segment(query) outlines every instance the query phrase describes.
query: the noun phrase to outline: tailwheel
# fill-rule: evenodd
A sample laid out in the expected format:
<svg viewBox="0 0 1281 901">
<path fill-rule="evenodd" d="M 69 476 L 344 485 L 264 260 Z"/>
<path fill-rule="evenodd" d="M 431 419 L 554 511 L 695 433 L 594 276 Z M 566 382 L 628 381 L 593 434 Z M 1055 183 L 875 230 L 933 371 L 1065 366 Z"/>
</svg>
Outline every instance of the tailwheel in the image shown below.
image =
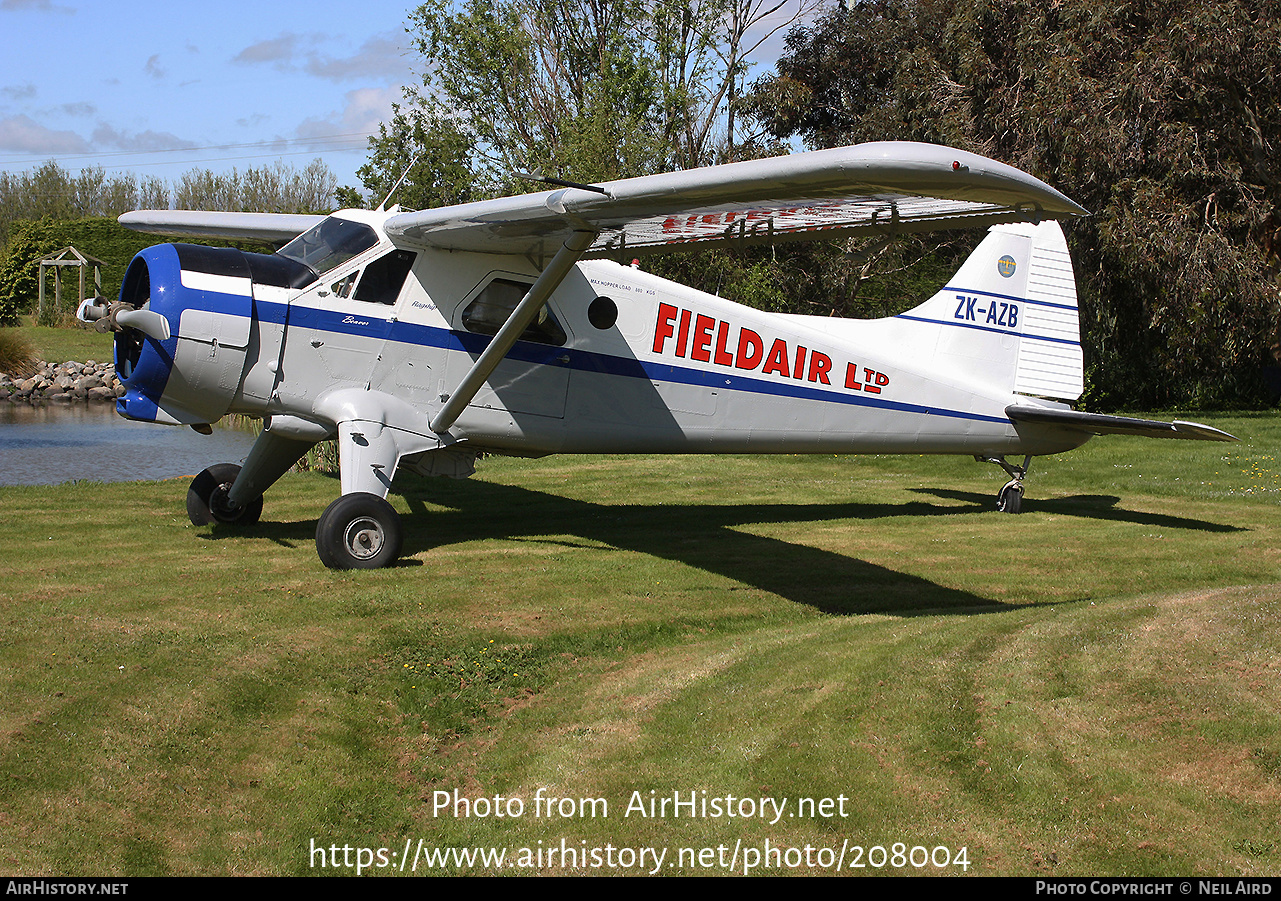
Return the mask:
<svg viewBox="0 0 1281 901">
<path fill-rule="evenodd" d="M 1004 486 L 998 494 L 997 507 L 999 512 L 1014 514 L 1020 513 L 1023 494 L 1023 486 L 1012 480 Z"/>
<path fill-rule="evenodd" d="M 1019 466 L 1008 462 L 1004 456 L 996 457 L 975 455 L 976 461 L 991 463 L 999 466 L 1012 478 L 999 492 L 997 498 L 997 510 L 1004 513 L 1017 514 L 1021 512 L 1021 507 L 1024 491 L 1023 482 L 1026 477 L 1032 459 L 1030 455 L 1025 457 L 1023 464 Z"/>
<path fill-rule="evenodd" d="M 385 499 L 370 493 L 355 492 L 340 497 L 325 510 L 317 524 L 316 541 L 318 555 L 325 566 L 334 569 L 374 569 L 392 565 L 399 557 L 403 541 L 403 529 L 399 515 Z"/>
<path fill-rule="evenodd" d="M 195 525 L 206 525 L 216 523 L 240 525 L 251 525 L 258 522 L 263 508 L 263 500 L 261 495 L 253 501 L 243 506 L 231 504 L 228 494 L 241 470 L 240 465 L 225 463 L 207 468 L 196 477 L 190 485 L 187 497 L 187 510 L 190 521 Z"/>
</svg>

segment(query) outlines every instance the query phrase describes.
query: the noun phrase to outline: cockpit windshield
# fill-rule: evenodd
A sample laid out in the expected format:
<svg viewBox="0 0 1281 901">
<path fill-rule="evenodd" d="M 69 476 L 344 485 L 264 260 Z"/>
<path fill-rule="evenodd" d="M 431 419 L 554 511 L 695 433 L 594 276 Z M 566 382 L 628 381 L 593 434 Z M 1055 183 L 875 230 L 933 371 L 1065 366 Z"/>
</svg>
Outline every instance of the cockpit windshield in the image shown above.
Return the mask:
<svg viewBox="0 0 1281 901">
<path fill-rule="evenodd" d="M 324 221 L 292 241 L 276 253 L 282 256 L 301 262 L 319 275 L 332 269 L 378 243 L 378 235 L 370 226 L 328 216 Z"/>
</svg>

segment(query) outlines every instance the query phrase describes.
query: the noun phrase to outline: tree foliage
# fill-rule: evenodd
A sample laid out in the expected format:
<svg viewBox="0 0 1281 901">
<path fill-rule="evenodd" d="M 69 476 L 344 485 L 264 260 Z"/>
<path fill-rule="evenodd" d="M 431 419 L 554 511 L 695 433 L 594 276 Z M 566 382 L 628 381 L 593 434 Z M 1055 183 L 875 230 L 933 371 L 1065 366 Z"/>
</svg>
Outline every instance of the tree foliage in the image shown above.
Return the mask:
<svg viewBox="0 0 1281 901">
<path fill-rule="evenodd" d="M 370 159 L 357 173 L 374 203 L 390 201 L 412 209 L 425 209 L 467 202 L 477 198 L 476 178 L 471 169 L 472 141 L 451 118 L 422 102 L 408 105 L 394 105 L 392 121 L 379 125 L 379 135 L 370 141 Z M 344 188 L 339 198 L 349 206 L 359 206 L 363 201 L 354 188 Z"/>
<path fill-rule="evenodd" d="M 18 173 L 0 172 L 0 250 L 7 246 L 12 224 L 22 220 L 36 220 L 47 217 L 54 219 L 113 216 L 134 209 L 169 205 L 169 188 L 162 180 L 151 176 L 140 179 L 131 173 L 108 175 L 101 167 L 87 167 L 75 176 L 51 160 L 33 171 Z"/>
<path fill-rule="evenodd" d="M 813 148 L 891 139 L 937 142 L 980 152 L 1039 175 L 1094 212 L 1092 217 L 1068 225 L 1081 296 L 1090 401 L 1098 407 L 1238 404 L 1258 401 L 1277 316 L 1278 185 L 1274 154 L 1280 145 L 1281 3 L 1276 0 L 1112 0 L 1062 0 L 1049 4 L 1017 0 L 869 0 L 832 10 L 810 26 L 792 31 L 776 74 L 755 84 L 750 111 L 777 138 L 800 137 Z"/>
<path fill-rule="evenodd" d="M 19 315 L 33 309 L 38 296 L 39 259 L 70 245 L 104 263 L 101 272 L 103 297 L 115 298 L 129 263 L 138 252 L 159 242 L 155 236 L 132 231 L 121 226 L 113 216 L 58 220 L 46 217 L 39 220 L 15 223 L 7 252 L 0 261 L 0 325 L 15 324 Z M 71 269 L 64 271 L 64 309 L 50 315 L 65 318 L 74 312 L 73 305 L 76 283 Z M 246 250 L 270 253 L 273 247 L 247 242 L 230 242 L 187 238 L 186 243 L 222 245 L 231 244 Z M 46 300 L 51 300 L 52 277 L 47 275 Z M 91 275 L 85 285 L 92 291 Z"/>
<path fill-rule="evenodd" d="M 179 209 L 302 213 L 327 212 L 335 207 L 336 177 L 319 158 L 300 171 L 284 162 L 221 173 L 206 169 L 193 169 L 183 175 L 175 187 L 155 176 L 139 178 L 131 173 L 107 174 L 101 167 L 88 167 L 74 175 L 51 160 L 33 171 L 19 173 L 0 172 L 0 252 L 7 247 L 15 223 L 48 219 L 57 221 L 101 217 L 114 218 L 127 211 L 139 209 Z"/>
<path fill-rule="evenodd" d="M 660 0 L 431 0 L 411 14 L 411 36 L 424 64 L 422 84 L 407 91 L 405 103 L 371 143 L 371 160 L 359 174 L 374 200 L 405 171 L 416 154 L 436 163 L 412 169 L 404 195 L 422 205 L 452 202 L 451 198 L 488 196 L 531 189 L 511 173 L 533 171 L 578 181 L 592 182 L 692 167 L 753 154 L 751 135 L 744 136 L 737 109 L 748 69 L 747 57 L 766 35 L 792 21 L 810 4 L 805 0 L 698 0 L 681 4 Z"/>
<path fill-rule="evenodd" d="M 268 166 L 247 168 L 243 173 L 234 168 L 228 172 L 217 172 L 207 169 L 193 169 L 183 175 L 174 190 L 174 204 L 176 209 L 244 212 L 327 213 L 333 209 L 337 187 L 336 177 L 322 160 L 316 159 L 301 171 L 280 161 Z"/>
</svg>

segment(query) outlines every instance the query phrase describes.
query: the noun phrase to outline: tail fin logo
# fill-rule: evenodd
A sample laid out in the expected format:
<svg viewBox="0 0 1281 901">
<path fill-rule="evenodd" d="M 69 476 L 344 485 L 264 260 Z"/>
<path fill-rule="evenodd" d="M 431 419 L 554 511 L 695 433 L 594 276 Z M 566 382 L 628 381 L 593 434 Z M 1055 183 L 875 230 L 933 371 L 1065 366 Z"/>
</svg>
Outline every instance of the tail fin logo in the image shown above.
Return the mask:
<svg viewBox="0 0 1281 901">
<path fill-rule="evenodd" d="M 1016 260 L 1011 256 L 1007 254 L 1000 257 L 997 262 L 997 270 L 1000 276 L 1004 278 L 1009 278 L 1013 276 L 1016 270 Z"/>
</svg>

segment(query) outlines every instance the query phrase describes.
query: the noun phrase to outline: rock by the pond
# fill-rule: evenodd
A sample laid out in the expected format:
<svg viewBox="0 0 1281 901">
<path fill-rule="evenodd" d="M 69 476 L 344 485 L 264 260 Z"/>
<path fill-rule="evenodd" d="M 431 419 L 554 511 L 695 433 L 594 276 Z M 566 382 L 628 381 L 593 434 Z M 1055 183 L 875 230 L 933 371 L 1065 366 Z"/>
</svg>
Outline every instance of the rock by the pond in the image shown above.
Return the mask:
<svg viewBox="0 0 1281 901">
<path fill-rule="evenodd" d="M 41 361 L 37 363 L 35 374 L 25 377 L 15 377 L 0 372 L 0 402 L 30 403 L 59 402 L 95 402 L 112 401 L 125 394 L 125 388 L 116 376 L 112 363 L 89 360 L 85 362 L 48 363 Z"/>
</svg>

